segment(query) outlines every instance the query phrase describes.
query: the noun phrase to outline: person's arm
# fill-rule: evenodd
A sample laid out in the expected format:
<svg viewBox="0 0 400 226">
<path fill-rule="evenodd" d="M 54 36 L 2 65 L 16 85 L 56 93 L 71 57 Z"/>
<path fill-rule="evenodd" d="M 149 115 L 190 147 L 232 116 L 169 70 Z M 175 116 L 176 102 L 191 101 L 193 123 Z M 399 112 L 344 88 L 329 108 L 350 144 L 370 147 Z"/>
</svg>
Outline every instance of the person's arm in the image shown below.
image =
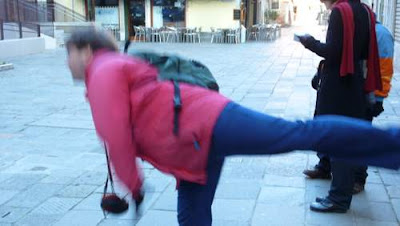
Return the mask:
<svg viewBox="0 0 400 226">
<path fill-rule="evenodd" d="M 382 86 L 382 90 L 376 90 L 375 94 L 378 98 L 378 100 L 383 101 L 383 98 L 387 97 L 391 87 L 391 82 L 393 75 L 394 70 L 393 69 L 394 45 L 394 41 L 393 37 L 389 31 L 381 24 L 376 24 L 377 42 L 378 46 L 380 62 L 380 67 Z"/>
<path fill-rule="evenodd" d="M 117 176 L 122 182 L 132 193 L 133 196 L 137 201 L 140 197 L 140 190 L 142 183 L 142 177 L 136 162 L 136 156 L 137 148 L 134 141 L 133 126 L 131 120 L 130 91 L 129 76 L 126 76 L 123 66 L 108 64 L 97 69 L 91 76 L 88 91 L 89 100 L 96 129 L 100 137 L 107 144 L 111 162 Z"/>
<path fill-rule="evenodd" d="M 393 58 L 380 58 L 380 67 L 382 86 L 382 90 L 379 90 L 375 91 L 375 94 L 382 102 L 384 97 L 385 99 L 388 95 L 391 88 L 391 82 L 393 75 Z"/>
<path fill-rule="evenodd" d="M 334 60 L 340 62 L 342 49 L 343 35 L 343 28 L 342 19 L 340 13 L 338 9 L 333 9 L 329 20 L 329 24 L 328 28 L 327 33 L 326 43 L 323 43 L 311 36 L 304 36 L 300 38 L 300 42 L 308 49 L 327 60 Z"/>
</svg>

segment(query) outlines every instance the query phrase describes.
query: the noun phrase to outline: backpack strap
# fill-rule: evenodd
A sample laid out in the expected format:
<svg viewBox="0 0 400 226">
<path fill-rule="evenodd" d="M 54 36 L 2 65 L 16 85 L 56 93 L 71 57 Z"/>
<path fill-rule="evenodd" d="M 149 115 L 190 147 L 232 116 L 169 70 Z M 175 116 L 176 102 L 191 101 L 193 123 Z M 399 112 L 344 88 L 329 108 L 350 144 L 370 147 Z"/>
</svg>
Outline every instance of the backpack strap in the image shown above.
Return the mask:
<svg viewBox="0 0 400 226">
<path fill-rule="evenodd" d="M 174 123 L 173 132 L 175 136 L 178 136 L 179 132 L 179 115 L 182 107 L 182 103 L 181 98 L 179 84 L 176 80 L 172 80 L 174 88 L 174 96 L 173 100 L 174 108 Z"/>
</svg>

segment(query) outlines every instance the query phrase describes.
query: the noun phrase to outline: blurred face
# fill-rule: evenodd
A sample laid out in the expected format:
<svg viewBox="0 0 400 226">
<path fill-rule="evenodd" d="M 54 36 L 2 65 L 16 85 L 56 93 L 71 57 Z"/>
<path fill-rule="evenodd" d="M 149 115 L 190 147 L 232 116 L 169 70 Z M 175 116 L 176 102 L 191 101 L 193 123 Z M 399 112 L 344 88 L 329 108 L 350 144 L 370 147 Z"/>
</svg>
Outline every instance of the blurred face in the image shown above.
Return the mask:
<svg viewBox="0 0 400 226">
<path fill-rule="evenodd" d="M 68 49 L 68 65 L 72 75 L 74 81 L 84 81 L 85 77 L 85 70 L 92 57 L 92 52 L 89 46 L 84 48 L 80 49 L 73 45 L 70 45 Z"/>
<path fill-rule="evenodd" d="M 331 10 L 333 5 L 334 1 L 330 0 L 324 0 L 321 2 L 323 2 L 328 10 Z"/>
</svg>

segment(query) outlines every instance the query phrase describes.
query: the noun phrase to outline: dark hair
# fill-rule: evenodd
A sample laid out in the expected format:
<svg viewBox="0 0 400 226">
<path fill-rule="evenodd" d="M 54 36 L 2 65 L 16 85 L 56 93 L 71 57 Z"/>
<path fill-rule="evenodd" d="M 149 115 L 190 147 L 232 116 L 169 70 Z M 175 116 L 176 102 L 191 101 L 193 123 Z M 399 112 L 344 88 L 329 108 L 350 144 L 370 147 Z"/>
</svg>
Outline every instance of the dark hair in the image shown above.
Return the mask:
<svg viewBox="0 0 400 226">
<path fill-rule="evenodd" d="M 69 51 L 70 47 L 74 46 L 80 49 L 90 46 L 90 47 L 94 52 L 100 49 L 106 49 L 112 51 L 119 51 L 118 46 L 113 36 L 107 31 L 98 29 L 94 27 L 88 27 L 86 28 L 82 28 L 77 30 L 72 33 L 70 37 L 66 43 L 67 50 Z"/>
</svg>

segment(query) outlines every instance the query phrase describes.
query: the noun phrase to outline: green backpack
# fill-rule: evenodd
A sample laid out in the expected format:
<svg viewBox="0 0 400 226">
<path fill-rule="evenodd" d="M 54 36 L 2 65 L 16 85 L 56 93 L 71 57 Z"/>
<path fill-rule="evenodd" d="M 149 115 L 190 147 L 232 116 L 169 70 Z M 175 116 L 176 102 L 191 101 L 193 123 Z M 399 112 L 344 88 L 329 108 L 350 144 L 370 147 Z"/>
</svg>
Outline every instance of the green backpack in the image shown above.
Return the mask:
<svg viewBox="0 0 400 226">
<path fill-rule="evenodd" d="M 134 52 L 128 52 L 128 56 L 129 55 L 140 58 L 148 62 L 154 66 L 159 70 L 159 78 L 162 80 L 168 80 L 186 83 L 199 86 L 213 90 L 219 91 L 219 87 L 215 79 L 209 69 L 204 65 L 194 60 L 186 59 L 176 55 L 162 55 L 157 53 L 144 51 L 136 51 Z"/>
<path fill-rule="evenodd" d="M 126 51 L 129 44 L 125 48 L 125 52 L 129 55 L 146 61 L 157 68 L 159 72 L 159 78 L 162 80 L 168 80 L 172 82 L 174 86 L 174 96 L 173 100 L 174 108 L 174 123 L 173 132 L 177 137 L 179 133 L 179 116 L 182 106 L 179 84 L 181 82 L 206 88 L 219 92 L 219 87 L 215 79 L 209 69 L 202 64 L 196 61 L 187 59 L 174 55 L 162 55 L 154 52 L 138 51 Z"/>
</svg>

